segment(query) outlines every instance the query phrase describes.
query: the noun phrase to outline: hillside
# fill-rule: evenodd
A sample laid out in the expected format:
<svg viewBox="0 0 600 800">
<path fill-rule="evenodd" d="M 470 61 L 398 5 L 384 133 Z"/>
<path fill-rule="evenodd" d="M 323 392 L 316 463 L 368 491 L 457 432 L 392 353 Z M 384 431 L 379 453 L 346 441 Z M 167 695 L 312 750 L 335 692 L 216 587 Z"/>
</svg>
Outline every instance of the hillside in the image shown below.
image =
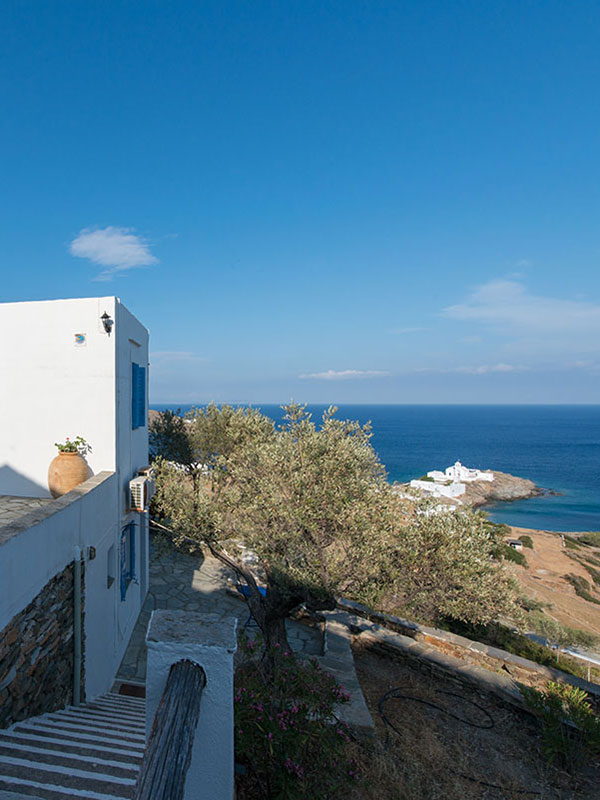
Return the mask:
<svg viewBox="0 0 600 800">
<path fill-rule="evenodd" d="M 530 536 L 533 542 L 533 549 L 524 548 L 523 551 L 529 568 L 513 565 L 514 573 L 527 596 L 553 606 L 547 612 L 562 624 L 581 629 L 600 635 L 600 585 L 594 582 L 593 575 L 583 564 L 587 564 L 593 570 L 600 570 L 600 566 L 594 567 L 594 560 L 600 565 L 600 549 L 583 545 L 578 546 L 572 539 L 565 539 L 567 547 L 562 547 L 561 534 L 513 527 L 511 536 L 518 538 L 523 535 Z M 563 577 L 569 574 L 581 577 L 590 584 L 590 596 L 597 600 L 597 604 L 578 596 L 573 585 Z"/>
</svg>

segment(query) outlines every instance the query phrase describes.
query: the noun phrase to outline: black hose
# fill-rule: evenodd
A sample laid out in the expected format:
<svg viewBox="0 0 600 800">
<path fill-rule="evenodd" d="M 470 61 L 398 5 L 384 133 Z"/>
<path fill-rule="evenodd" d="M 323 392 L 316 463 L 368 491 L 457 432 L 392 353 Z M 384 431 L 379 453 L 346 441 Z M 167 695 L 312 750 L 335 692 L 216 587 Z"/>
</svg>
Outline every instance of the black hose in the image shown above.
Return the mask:
<svg viewBox="0 0 600 800">
<path fill-rule="evenodd" d="M 439 689 L 434 690 L 439 694 L 443 694 L 454 698 L 458 698 L 479 710 L 487 719 L 485 724 L 474 722 L 460 717 L 442 706 L 423 698 L 405 693 L 411 689 L 400 687 L 396 687 L 383 694 L 378 703 L 378 711 L 385 725 L 398 734 L 402 733 L 388 718 L 383 709 L 385 703 L 393 699 L 399 699 L 417 702 L 439 711 L 468 726 L 480 729 L 488 730 L 494 727 L 495 723 L 490 713 L 480 705 L 457 694 Z M 448 767 L 449 771 L 462 778 L 482 786 L 499 790 L 499 791 L 538 796 L 543 794 L 539 791 L 519 789 L 512 789 L 478 779 Z M 389 742 L 389 733 L 387 733 L 385 744 L 386 750 Z"/>
<path fill-rule="evenodd" d="M 462 723 L 480 729 L 490 729 L 494 727 L 494 720 L 487 710 L 473 701 L 467 700 L 460 695 L 438 689 L 434 689 L 437 693 L 461 699 L 466 702 L 475 707 L 485 715 L 488 719 L 488 724 L 479 724 L 462 718 L 441 706 L 419 697 L 403 694 L 406 690 L 402 687 L 397 687 L 385 693 L 379 701 L 378 708 L 379 712 L 383 719 L 395 732 L 400 733 L 388 719 L 387 719 L 383 711 L 383 704 L 389 699 L 402 699 L 415 701 L 431 707 L 444 713 Z"/>
</svg>

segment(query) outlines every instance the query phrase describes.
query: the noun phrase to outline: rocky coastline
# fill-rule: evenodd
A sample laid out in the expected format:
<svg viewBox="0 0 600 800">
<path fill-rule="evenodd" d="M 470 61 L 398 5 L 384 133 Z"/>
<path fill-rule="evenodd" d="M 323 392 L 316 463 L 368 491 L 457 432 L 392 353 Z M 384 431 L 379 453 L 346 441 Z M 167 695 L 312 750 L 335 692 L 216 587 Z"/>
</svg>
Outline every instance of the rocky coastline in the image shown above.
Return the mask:
<svg viewBox="0 0 600 800">
<path fill-rule="evenodd" d="M 561 493 L 540 487 L 531 480 L 495 470 L 485 470 L 485 472 L 494 474 L 494 480 L 475 480 L 465 484 L 465 493 L 457 497 L 442 496 L 434 498 L 436 502 L 443 505 L 472 508 L 479 508 L 497 502 L 512 502 L 550 494 L 556 495 Z M 395 485 L 399 491 L 410 490 L 424 496 L 427 496 L 423 489 L 411 489 L 410 483 Z"/>
<path fill-rule="evenodd" d="M 466 484 L 466 492 L 461 498 L 462 504 L 476 508 L 495 502 L 512 502 L 518 500 L 528 499 L 550 493 L 546 490 L 538 486 L 531 480 L 494 470 L 490 470 L 494 476 L 494 480 L 490 482 L 476 481 Z"/>
</svg>

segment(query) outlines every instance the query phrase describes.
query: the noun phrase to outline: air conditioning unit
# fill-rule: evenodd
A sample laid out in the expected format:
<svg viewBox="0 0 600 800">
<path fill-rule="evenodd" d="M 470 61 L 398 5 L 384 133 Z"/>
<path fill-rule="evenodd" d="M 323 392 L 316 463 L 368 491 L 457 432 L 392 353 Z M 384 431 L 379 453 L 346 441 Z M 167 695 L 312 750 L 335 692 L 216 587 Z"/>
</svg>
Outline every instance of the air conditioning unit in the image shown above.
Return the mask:
<svg viewBox="0 0 600 800">
<path fill-rule="evenodd" d="M 146 476 L 139 476 L 129 481 L 130 499 L 130 510 L 134 510 L 140 512 L 148 511 L 149 502 L 154 492 L 154 482 Z"/>
</svg>

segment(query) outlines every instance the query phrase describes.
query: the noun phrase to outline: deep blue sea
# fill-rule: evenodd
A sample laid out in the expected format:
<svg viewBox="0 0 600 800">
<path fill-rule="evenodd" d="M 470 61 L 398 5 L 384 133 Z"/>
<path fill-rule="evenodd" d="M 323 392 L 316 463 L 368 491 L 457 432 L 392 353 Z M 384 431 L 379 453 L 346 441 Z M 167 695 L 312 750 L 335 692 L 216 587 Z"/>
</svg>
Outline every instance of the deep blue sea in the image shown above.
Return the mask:
<svg viewBox="0 0 600 800">
<path fill-rule="evenodd" d="M 485 509 L 494 521 L 530 528 L 557 531 L 577 531 L 600 530 L 600 406 L 532 406 L 340 405 L 338 416 L 373 423 L 373 445 L 387 469 L 390 481 L 407 481 L 432 469 L 443 469 L 458 460 L 468 467 L 498 470 L 531 479 L 543 488 L 561 492 L 560 496 L 545 496 L 523 501 L 490 505 Z M 256 405 L 276 422 L 281 420 L 283 411 L 276 405 Z M 326 406 L 308 406 L 315 420 L 319 419 Z M 151 405 L 155 410 L 176 409 L 176 405 Z M 181 411 L 187 411 L 191 406 L 182 404 Z"/>
</svg>

